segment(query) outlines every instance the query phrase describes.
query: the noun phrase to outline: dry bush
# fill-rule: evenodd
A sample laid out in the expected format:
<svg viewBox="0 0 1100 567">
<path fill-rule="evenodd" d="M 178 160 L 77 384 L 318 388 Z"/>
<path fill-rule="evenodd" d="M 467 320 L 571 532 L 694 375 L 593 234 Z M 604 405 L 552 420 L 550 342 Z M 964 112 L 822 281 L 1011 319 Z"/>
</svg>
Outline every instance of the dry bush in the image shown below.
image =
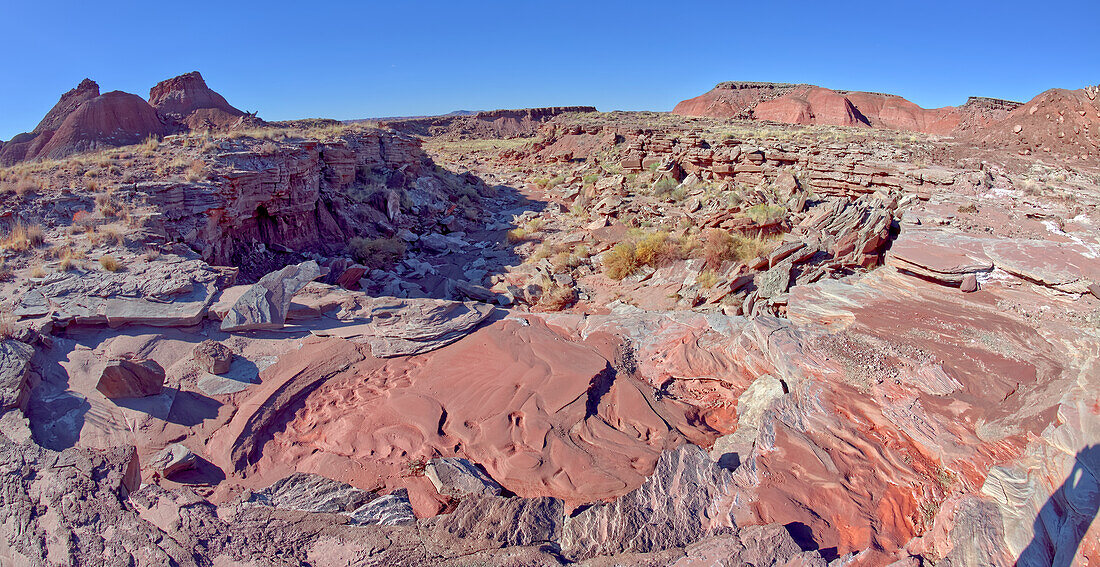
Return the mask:
<svg viewBox="0 0 1100 567">
<path fill-rule="evenodd" d="M 764 256 L 769 253 L 776 245 L 779 239 L 775 237 L 770 238 L 766 237 L 755 237 L 735 236 L 733 250 L 734 254 L 739 261 L 746 262 L 753 259 Z"/>
<path fill-rule="evenodd" d="M 680 242 L 672 238 L 665 232 L 657 232 L 644 235 L 636 239 L 636 257 L 639 264 L 658 267 L 682 258 Z"/>
<path fill-rule="evenodd" d="M 36 192 L 42 188 L 40 184 L 28 179 L 22 179 L 15 185 L 15 193 L 20 196 L 24 196 L 29 193 Z"/>
<path fill-rule="evenodd" d="M 201 160 L 193 160 L 188 167 L 186 178 L 188 181 L 193 183 L 202 180 L 205 176 L 205 172 L 206 164 Z"/>
<path fill-rule="evenodd" d="M 100 257 L 99 262 L 102 268 L 111 272 L 116 272 L 122 269 L 123 266 L 120 260 L 112 255 L 105 255 Z"/>
<path fill-rule="evenodd" d="M 721 229 L 707 229 L 703 235 L 703 243 L 702 252 L 705 264 L 708 268 L 717 269 L 725 262 L 735 259 L 737 256 L 735 248 L 736 240 L 729 232 Z"/>
<path fill-rule="evenodd" d="M 349 250 L 357 261 L 372 268 L 386 268 L 390 267 L 403 257 L 406 251 L 406 243 L 399 238 L 377 239 L 357 238 L 350 239 Z"/>
<path fill-rule="evenodd" d="M 19 329 L 16 323 L 16 319 L 7 306 L 0 306 L 0 339 L 11 339 L 17 336 Z"/>
<path fill-rule="evenodd" d="M 614 280 L 620 280 L 634 273 L 641 265 L 638 263 L 635 245 L 630 241 L 617 244 L 616 246 L 605 254 L 603 260 L 603 267 L 605 275 Z"/>
<path fill-rule="evenodd" d="M 977 213 L 978 209 L 975 204 L 971 203 L 966 204 L 958 207 L 957 212 L 960 213 Z"/>
<path fill-rule="evenodd" d="M 155 136 L 150 136 L 139 146 L 147 152 L 152 152 L 156 151 L 159 147 L 159 141 Z"/>
<path fill-rule="evenodd" d="M 647 233 L 634 231 L 626 241 L 617 245 L 603 257 L 604 273 L 612 279 L 621 279 L 630 275 L 643 266 L 658 268 L 675 261 L 685 259 L 695 254 L 700 243 L 692 237 L 682 239 L 671 237 L 668 233 L 663 231 Z"/>
<path fill-rule="evenodd" d="M 43 278 L 47 275 L 44 268 L 41 264 L 37 264 L 32 267 L 29 273 L 29 278 Z"/>
<path fill-rule="evenodd" d="M 751 219 L 758 224 L 763 224 L 776 219 L 783 217 L 787 212 L 785 208 L 777 205 L 758 204 L 750 207 L 744 211 L 744 215 Z"/>
<path fill-rule="evenodd" d="M 541 296 L 537 304 L 540 309 L 548 311 L 559 311 L 568 307 L 576 301 L 577 297 L 575 289 L 571 286 L 552 284 Z"/>
<path fill-rule="evenodd" d="M 161 252 L 154 248 L 147 248 L 142 254 L 142 259 L 147 262 L 153 261 L 157 259 L 161 256 Z"/>
</svg>

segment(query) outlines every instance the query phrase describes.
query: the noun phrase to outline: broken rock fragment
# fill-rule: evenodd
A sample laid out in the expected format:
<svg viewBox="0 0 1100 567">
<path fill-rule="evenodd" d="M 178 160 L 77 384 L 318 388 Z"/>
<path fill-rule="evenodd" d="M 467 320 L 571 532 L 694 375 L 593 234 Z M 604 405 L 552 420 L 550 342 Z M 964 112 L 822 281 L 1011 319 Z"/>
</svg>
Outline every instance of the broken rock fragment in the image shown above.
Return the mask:
<svg viewBox="0 0 1100 567">
<path fill-rule="evenodd" d="M 300 264 L 286 267 L 278 271 L 267 274 L 245 292 L 227 313 L 221 324 L 221 330 L 229 332 L 262 329 L 278 329 L 284 326 L 293 296 L 313 280 L 321 275 L 319 265 L 314 261 L 307 261 Z"/>
<path fill-rule="evenodd" d="M 111 361 L 103 370 L 96 388 L 107 397 L 112 399 L 145 397 L 160 394 L 165 380 L 165 371 L 155 360 L 141 360 L 124 358 Z"/>
<path fill-rule="evenodd" d="M 471 495 L 500 496 L 502 487 L 469 460 L 460 458 L 438 458 L 430 460 L 425 469 L 425 475 L 432 483 L 441 496 L 461 497 Z"/>
<path fill-rule="evenodd" d="M 163 477 L 167 477 L 174 474 L 194 467 L 196 463 L 197 459 L 196 455 L 189 449 L 181 443 L 174 443 L 169 445 L 155 455 L 149 462 L 147 466 L 157 472 Z"/>
<path fill-rule="evenodd" d="M 26 382 L 30 361 L 34 354 L 34 348 L 23 342 L 8 339 L 0 341 L 0 412 L 20 406 L 26 396 Z"/>
<path fill-rule="evenodd" d="M 207 372 L 213 374 L 222 374 L 229 371 L 234 356 L 233 352 L 225 345 L 216 341 L 208 339 L 201 342 L 193 351 L 193 357 L 198 367 Z"/>
</svg>

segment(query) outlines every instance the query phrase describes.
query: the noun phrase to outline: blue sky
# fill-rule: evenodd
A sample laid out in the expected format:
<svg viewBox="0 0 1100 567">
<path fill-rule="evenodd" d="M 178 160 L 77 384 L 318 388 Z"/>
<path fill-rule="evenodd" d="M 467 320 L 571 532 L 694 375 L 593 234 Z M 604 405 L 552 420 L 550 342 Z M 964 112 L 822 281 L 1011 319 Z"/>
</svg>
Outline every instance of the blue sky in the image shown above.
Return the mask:
<svg viewBox="0 0 1100 567">
<path fill-rule="evenodd" d="M 664 110 L 727 79 L 805 82 L 834 88 L 897 93 L 927 107 L 961 104 L 970 94 L 1025 100 L 1050 87 L 1076 88 L 1100 82 L 1100 1 L 900 2 L 777 2 L 728 0 L 716 2 L 359 2 L 65 2 L 0 0 L 0 34 L 7 49 L 0 66 L 0 140 L 33 128 L 60 95 L 87 76 L 97 81 L 104 92 L 117 89 L 145 95 L 157 81 L 196 69 L 234 105 L 271 120 L 321 116 L 344 118 L 446 113 L 452 110 L 590 104 L 602 110 Z"/>
</svg>

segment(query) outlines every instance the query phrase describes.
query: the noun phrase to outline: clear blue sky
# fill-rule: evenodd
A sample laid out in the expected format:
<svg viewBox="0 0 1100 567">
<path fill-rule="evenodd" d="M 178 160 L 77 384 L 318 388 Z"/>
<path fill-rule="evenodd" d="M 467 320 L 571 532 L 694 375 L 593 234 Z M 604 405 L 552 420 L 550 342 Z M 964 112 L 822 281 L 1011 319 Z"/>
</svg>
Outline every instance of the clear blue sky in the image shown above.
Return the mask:
<svg viewBox="0 0 1100 567">
<path fill-rule="evenodd" d="M 1027 2 L 839 1 L 585 2 L 291 2 L 71 2 L 0 0 L 0 35 L 6 50 L 0 68 L 0 140 L 33 128 L 60 95 L 86 76 L 98 81 L 103 91 L 119 89 L 147 96 L 149 88 L 159 80 L 196 69 L 234 105 L 269 119 L 315 117 L 349 118 L 444 113 L 452 110 L 590 104 L 602 110 L 666 110 L 726 79 L 806 82 L 834 88 L 897 93 L 927 107 L 960 104 L 971 94 L 1025 100 L 1046 89 L 1100 83 L 1100 0 Z"/>
</svg>

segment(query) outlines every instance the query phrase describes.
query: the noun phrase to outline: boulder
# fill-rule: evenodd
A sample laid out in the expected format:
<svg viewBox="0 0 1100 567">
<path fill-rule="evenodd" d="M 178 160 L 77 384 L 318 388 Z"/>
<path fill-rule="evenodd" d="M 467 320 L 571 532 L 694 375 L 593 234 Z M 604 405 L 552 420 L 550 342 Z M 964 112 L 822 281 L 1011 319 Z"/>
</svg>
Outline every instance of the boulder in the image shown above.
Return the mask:
<svg viewBox="0 0 1100 567">
<path fill-rule="evenodd" d="M 779 198 L 784 201 L 788 200 L 798 192 L 800 188 L 798 181 L 791 172 L 784 170 L 779 173 L 774 183 L 773 187 Z"/>
<path fill-rule="evenodd" d="M 165 380 L 165 371 L 156 361 L 125 358 L 110 361 L 103 370 L 95 388 L 110 399 L 144 397 L 160 394 Z"/>
<path fill-rule="evenodd" d="M 461 500 L 453 512 L 432 518 L 422 524 L 429 528 L 440 528 L 463 540 L 488 540 L 502 546 L 525 546 L 555 541 L 561 533 L 565 510 L 563 502 L 557 498 L 545 497 L 531 498 L 488 496 L 472 496 Z"/>
<path fill-rule="evenodd" d="M 194 467 L 197 461 L 197 456 L 189 449 L 181 443 L 174 443 L 169 445 L 159 452 L 148 462 L 146 466 L 157 472 L 163 477 L 167 477 L 177 473 Z"/>
<path fill-rule="evenodd" d="M 350 523 L 357 525 L 399 525 L 415 523 L 416 518 L 406 489 L 399 489 L 388 495 L 382 496 L 368 502 L 349 514 Z"/>
<path fill-rule="evenodd" d="M 912 228 L 903 231 L 894 242 L 886 256 L 886 264 L 906 273 L 908 273 L 946 285 L 959 286 L 966 275 L 992 271 L 993 263 L 985 252 L 984 245 L 988 239 L 980 238 L 949 230 Z"/>
<path fill-rule="evenodd" d="M 231 349 L 223 344 L 213 340 L 208 339 L 203 341 L 193 349 L 193 356 L 197 366 L 206 372 L 213 374 L 222 374 L 229 371 L 234 355 Z"/>
<path fill-rule="evenodd" d="M 502 490 L 500 485 L 469 460 L 461 458 L 437 458 L 430 460 L 425 469 L 425 475 L 441 495 L 460 498 L 469 495 L 499 496 Z"/>
<path fill-rule="evenodd" d="M 308 261 L 297 265 L 288 266 L 278 271 L 267 274 L 245 292 L 226 314 L 221 325 L 221 330 L 228 332 L 262 329 L 278 329 L 284 326 L 293 296 L 307 284 L 321 275 L 319 266 L 316 261 Z"/>
<path fill-rule="evenodd" d="M 359 281 L 362 279 L 369 269 L 366 265 L 355 264 L 343 270 L 335 280 L 335 284 L 346 289 L 355 290 L 359 290 Z"/>
<path fill-rule="evenodd" d="M 978 284 L 975 274 L 967 274 L 963 279 L 960 285 L 960 290 L 964 292 L 973 292 L 978 290 Z"/>
<path fill-rule="evenodd" d="M 35 352 L 33 347 L 25 343 L 9 339 L 0 340 L 0 412 L 21 406 L 26 397 L 26 382 L 30 362 Z"/>
</svg>

